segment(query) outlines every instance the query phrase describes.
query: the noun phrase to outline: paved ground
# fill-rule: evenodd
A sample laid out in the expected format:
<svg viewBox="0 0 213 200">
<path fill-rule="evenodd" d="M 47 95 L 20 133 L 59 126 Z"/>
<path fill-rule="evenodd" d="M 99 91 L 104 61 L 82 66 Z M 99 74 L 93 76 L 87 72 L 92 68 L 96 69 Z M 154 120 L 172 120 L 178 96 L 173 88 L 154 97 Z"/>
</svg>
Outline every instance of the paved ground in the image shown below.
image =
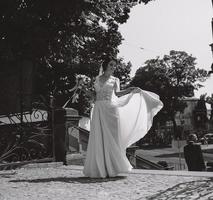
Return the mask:
<svg viewBox="0 0 213 200">
<path fill-rule="evenodd" d="M 138 155 L 144 158 L 156 163 L 159 161 L 165 161 L 170 165 L 168 166 L 173 166 L 175 170 L 187 170 L 187 165 L 186 165 L 182 150 L 179 158 L 179 151 L 170 147 L 171 148 L 145 148 L 136 150 L 136 155 Z M 68 154 L 67 157 L 67 161 L 68 165 L 83 165 L 84 163 L 85 154 Z M 213 161 L 213 144 L 209 145 L 202 145 L 203 154 L 205 162 L 211 161 L 212 163 Z"/>
<path fill-rule="evenodd" d="M 187 168 L 184 157 L 183 152 L 183 148 L 181 148 L 180 153 L 180 158 L 178 149 L 174 149 L 170 147 L 168 148 L 147 148 L 140 149 L 136 151 L 136 154 L 141 156 L 144 158 L 157 163 L 159 161 L 165 161 L 171 165 L 175 167 L 175 169 L 179 170 L 180 168 L 180 162 L 182 167 L 181 170 L 187 170 Z M 211 161 L 209 162 L 213 162 L 213 144 L 208 144 L 210 145 L 201 145 L 201 146 L 203 153 L 204 159 L 206 162 Z"/>
<path fill-rule="evenodd" d="M 8 171 L 0 171 L 0 200 L 50 200 L 96 200 L 141 200 L 145 199 L 150 200 L 164 200 L 173 199 L 177 200 L 182 199 L 186 200 L 195 199 L 199 199 L 203 200 L 208 199 L 213 199 L 213 173 L 209 172 L 202 172 L 196 173 L 185 171 L 163 171 L 141 170 L 134 170 L 129 174 L 122 174 L 118 177 L 114 178 L 100 179 L 91 179 L 83 176 L 82 171 L 82 167 L 73 165 L 67 166 L 63 166 L 59 163 L 57 166 L 53 163 L 49 165 L 31 165 L 26 168 Z"/>
</svg>

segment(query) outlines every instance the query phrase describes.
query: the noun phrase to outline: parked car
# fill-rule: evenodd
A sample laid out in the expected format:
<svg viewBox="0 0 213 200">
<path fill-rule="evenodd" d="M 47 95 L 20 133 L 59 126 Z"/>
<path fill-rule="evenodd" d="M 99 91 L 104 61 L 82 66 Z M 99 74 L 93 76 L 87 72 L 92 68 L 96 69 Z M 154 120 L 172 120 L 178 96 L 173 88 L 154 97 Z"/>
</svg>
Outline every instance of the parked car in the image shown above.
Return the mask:
<svg viewBox="0 0 213 200">
<path fill-rule="evenodd" d="M 205 134 L 201 139 L 200 137 L 200 142 L 203 144 L 213 144 L 213 133 L 209 133 Z"/>
</svg>

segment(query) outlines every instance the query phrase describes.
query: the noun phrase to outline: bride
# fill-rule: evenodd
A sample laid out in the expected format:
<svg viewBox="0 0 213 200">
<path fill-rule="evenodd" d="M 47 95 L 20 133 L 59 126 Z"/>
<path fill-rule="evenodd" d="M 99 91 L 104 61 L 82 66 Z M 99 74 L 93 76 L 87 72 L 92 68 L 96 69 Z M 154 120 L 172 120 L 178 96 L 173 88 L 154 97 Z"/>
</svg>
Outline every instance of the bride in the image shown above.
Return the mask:
<svg viewBox="0 0 213 200">
<path fill-rule="evenodd" d="M 97 77 L 94 85 L 96 94 L 94 107 L 92 111 L 89 141 L 88 144 L 86 158 L 83 171 L 84 175 L 88 177 L 95 178 L 115 177 L 120 173 L 131 172 L 132 167 L 126 156 L 126 148 L 140 139 L 147 133 L 151 126 L 153 118 L 163 106 L 162 102 L 159 99 L 158 95 L 154 94 L 154 93 L 142 90 L 136 87 L 131 87 L 124 90 L 120 90 L 120 86 L 119 79 L 113 76 L 112 75 L 116 66 L 116 61 L 108 58 L 102 63 L 103 74 Z"/>
</svg>

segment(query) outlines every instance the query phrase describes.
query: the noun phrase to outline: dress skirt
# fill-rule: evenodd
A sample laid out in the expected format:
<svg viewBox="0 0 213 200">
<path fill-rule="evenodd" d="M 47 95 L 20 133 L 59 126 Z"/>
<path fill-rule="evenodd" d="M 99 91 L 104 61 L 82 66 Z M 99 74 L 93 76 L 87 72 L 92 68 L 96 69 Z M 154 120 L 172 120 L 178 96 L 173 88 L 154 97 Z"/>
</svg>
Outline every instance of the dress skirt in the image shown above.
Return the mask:
<svg viewBox="0 0 213 200">
<path fill-rule="evenodd" d="M 90 133 L 87 150 L 86 158 L 83 171 L 84 175 L 93 178 L 98 178 L 113 177 L 121 173 L 131 172 L 132 167 L 126 155 L 126 148 L 140 139 L 148 132 L 152 125 L 153 118 L 163 106 L 162 102 L 159 100 L 159 96 L 151 92 L 142 90 L 141 92 L 136 94 L 130 93 L 119 98 L 115 96 L 110 100 L 104 100 L 96 101 L 92 113 L 90 129 Z"/>
</svg>

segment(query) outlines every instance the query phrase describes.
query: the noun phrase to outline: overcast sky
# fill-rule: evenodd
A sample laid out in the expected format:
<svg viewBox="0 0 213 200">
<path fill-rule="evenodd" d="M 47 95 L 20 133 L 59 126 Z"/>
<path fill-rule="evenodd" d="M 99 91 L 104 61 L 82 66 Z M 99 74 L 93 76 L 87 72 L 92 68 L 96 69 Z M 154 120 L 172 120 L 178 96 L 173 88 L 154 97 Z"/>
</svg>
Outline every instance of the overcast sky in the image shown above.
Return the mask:
<svg viewBox="0 0 213 200">
<path fill-rule="evenodd" d="M 120 31 L 124 38 L 123 44 L 119 47 L 120 51 L 119 56 L 123 57 L 125 61 L 131 61 L 133 66 L 132 75 L 133 76 L 138 67 L 143 66 L 143 63 L 148 59 L 154 58 L 168 54 L 170 50 L 183 50 L 197 58 L 197 67 L 209 70 L 213 60 L 211 50 L 209 44 L 213 41 L 212 36 L 211 23 L 213 7 L 212 9 L 211 0 L 156 0 L 146 4 L 148 5 L 141 4 L 132 8 L 129 19 L 128 19 L 127 23 L 120 26 Z M 205 88 L 199 90 L 196 94 L 197 97 L 206 92 L 209 94 L 213 93 L 213 73 L 211 78 L 205 82 Z"/>
</svg>

